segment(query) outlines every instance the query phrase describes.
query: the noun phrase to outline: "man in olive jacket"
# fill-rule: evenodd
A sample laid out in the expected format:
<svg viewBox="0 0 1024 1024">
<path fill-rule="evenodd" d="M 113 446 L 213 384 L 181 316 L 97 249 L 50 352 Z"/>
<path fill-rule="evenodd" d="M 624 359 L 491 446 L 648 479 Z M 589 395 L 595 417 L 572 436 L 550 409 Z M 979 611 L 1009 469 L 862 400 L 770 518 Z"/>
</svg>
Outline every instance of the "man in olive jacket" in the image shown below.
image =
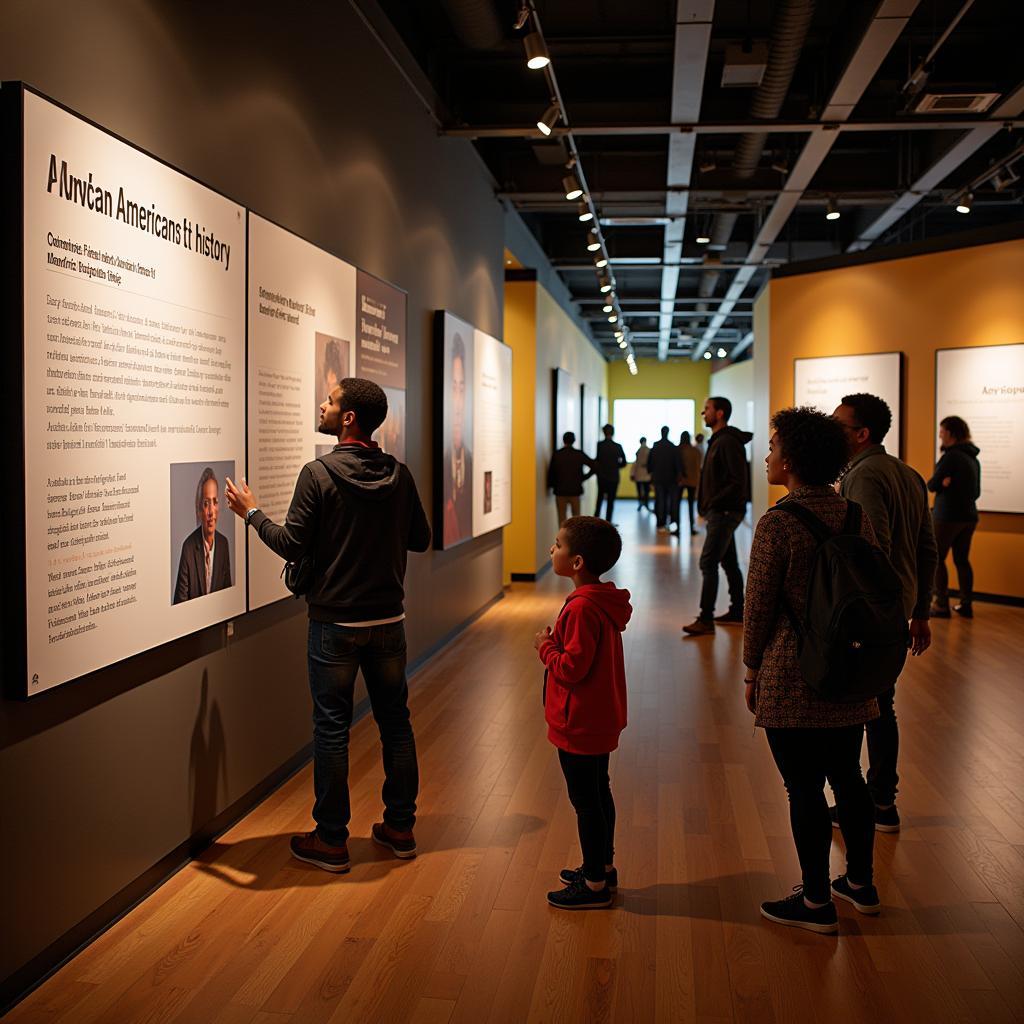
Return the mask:
<svg viewBox="0 0 1024 1024">
<path fill-rule="evenodd" d="M 937 560 L 937 549 L 924 478 L 900 460 L 886 452 L 882 442 L 892 424 L 891 410 L 883 400 L 871 394 L 846 395 L 833 415 L 843 425 L 850 442 L 852 458 L 840 484 L 840 495 L 861 505 L 872 522 L 879 546 L 888 556 L 902 584 L 905 616 L 910 620 L 911 655 L 922 655 L 931 643 L 929 613 Z M 881 716 L 866 725 L 869 757 L 868 785 L 876 805 L 876 829 L 885 832 L 898 832 L 901 823 L 895 805 L 897 786 L 898 729 L 894 709 L 895 687 L 877 698 Z"/>
</svg>

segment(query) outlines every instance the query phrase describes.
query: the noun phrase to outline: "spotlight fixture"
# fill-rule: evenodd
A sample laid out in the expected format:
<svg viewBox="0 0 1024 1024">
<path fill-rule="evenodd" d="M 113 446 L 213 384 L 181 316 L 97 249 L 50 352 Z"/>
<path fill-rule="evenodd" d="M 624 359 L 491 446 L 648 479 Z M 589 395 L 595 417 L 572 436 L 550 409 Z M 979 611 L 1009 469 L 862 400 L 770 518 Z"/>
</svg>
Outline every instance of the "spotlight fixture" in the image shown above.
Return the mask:
<svg viewBox="0 0 1024 1024">
<path fill-rule="evenodd" d="M 579 183 L 575 173 L 571 173 L 562 178 L 562 183 L 566 199 L 571 201 L 579 199 L 583 194 L 583 190 Z"/>
<path fill-rule="evenodd" d="M 527 68 L 534 70 L 542 69 L 550 64 L 550 59 L 542 37 L 538 31 L 532 31 L 523 39 L 527 57 Z"/>
<path fill-rule="evenodd" d="M 605 274 L 599 275 L 600 283 L 600 290 L 601 294 L 606 294 L 612 290 L 612 284 L 609 275 Z"/>
<path fill-rule="evenodd" d="M 602 308 L 602 312 L 606 313 L 611 313 L 613 310 L 613 306 L 610 302 L 605 304 Z"/>
<path fill-rule="evenodd" d="M 717 351 L 717 357 L 721 359 L 726 357 L 727 353 L 724 348 L 720 347 Z"/>
<path fill-rule="evenodd" d="M 709 173 L 712 171 L 716 170 L 717 166 L 715 159 L 712 157 L 707 157 L 699 163 L 698 168 L 701 173 Z"/>
<path fill-rule="evenodd" d="M 625 349 L 627 347 L 627 343 L 624 339 L 620 339 L 618 343 L 618 344 L 621 349 Z"/>
<path fill-rule="evenodd" d="M 530 10 L 526 4 L 522 4 L 520 8 L 513 26 L 514 31 L 520 31 L 528 23 L 530 16 Z"/>
<path fill-rule="evenodd" d="M 834 221 L 840 219 L 841 214 L 833 196 L 828 198 L 826 210 L 825 219 L 829 221 Z"/>
<path fill-rule="evenodd" d="M 550 136 L 555 125 L 558 121 L 561 115 L 561 111 L 557 102 L 552 102 L 544 113 L 541 119 L 537 121 L 536 125 L 539 131 L 545 136 Z"/>
<path fill-rule="evenodd" d="M 614 337 L 617 339 L 623 339 L 624 335 L 624 331 L 620 330 L 616 330 L 614 333 Z"/>
<path fill-rule="evenodd" d="M 696 238 L 697 244 L 709 244 L 711 240 L 709 236 L 701 235 Z"/>
<path fill-rule="evenodd" d="M 588 234 L 589 242 L 588 240 L 587 250 L 591 252 L 596 252 L 601 248 L 601 244 L 599 232 L 595 229 L 591 229 Z"/>
<path fill-rule="evenodd" d="M 617 322 L 619 317 L 614 313 L 608 316 L 608 322 L 613 324 Z"/>
<path fill-rule="evenodd" d="M 712 355 L 710 351 L 705 351 L 702 357 L 706 360 L 710 360 L 712 357 Z"/>
<path fill-rule="evenodd" d="M 973 196 L 971 193 L 967 193 L 960 197 L 956 204 L 956 212 L 962 214 L 968 214 L 971 212 L 973 200 Z"/>
<path fill-rule="evenodd" d="M 578 204 L 578 219 L 582 224 L 593 219 L 593 213 L 585 201 Z"/>
<path fill-rule="evenodd" d="M 638 374 L 638 369 L 635 362 L 628 364 L 630 374 L 634 376 Z"/>
<path fill-rule="evenodd" d="M 595 253 L 594 260 L 595 267 L 602 269 L 608 265 L 608 258 L 601 252 Z"/>
</svg>

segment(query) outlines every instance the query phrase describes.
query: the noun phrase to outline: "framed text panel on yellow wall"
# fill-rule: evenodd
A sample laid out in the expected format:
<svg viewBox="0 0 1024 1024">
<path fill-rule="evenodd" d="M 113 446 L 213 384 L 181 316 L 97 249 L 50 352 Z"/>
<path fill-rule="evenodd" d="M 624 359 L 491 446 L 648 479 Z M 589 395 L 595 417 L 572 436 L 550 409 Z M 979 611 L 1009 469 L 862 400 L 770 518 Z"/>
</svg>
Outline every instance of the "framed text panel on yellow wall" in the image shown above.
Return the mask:
<svg viewBox="0 0 1024 1024">
<path fill-rule="evenodd" d="M 978 511 L 1024 514 L 1024 380 L 1024 343 L 936 350 L 935 370 L 935 407 L 936 453 L 938 457 L 937 426 L 947 416 L 959 416 L 967 423 L 973 443 L 980 449 L 978 458 L 981 468 L 981 493 L 977 503 Z"/>
</svg>

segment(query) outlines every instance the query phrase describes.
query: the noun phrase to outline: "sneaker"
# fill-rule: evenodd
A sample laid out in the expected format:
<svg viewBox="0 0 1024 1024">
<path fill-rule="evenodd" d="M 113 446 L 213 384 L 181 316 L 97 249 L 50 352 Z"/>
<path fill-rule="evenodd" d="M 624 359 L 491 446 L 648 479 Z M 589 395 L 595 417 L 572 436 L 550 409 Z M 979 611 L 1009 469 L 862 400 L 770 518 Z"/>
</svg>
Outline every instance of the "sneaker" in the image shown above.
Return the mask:
<svg viewBox="0 0 1024 1024">
<path fill-rule="evenodd" d="M 399 832 L 382 823 L 375 823 L 371 829 L 372 840 L 379 845 L 390 849 L 399 859 L 410 859 L 416 857 L 416 844 L 412 831 Z"/>
<path fill-rule="evenodd" d="M 548 903 L 556 908 L 570 910 L 604 909 L 612 906 L 612 893 L 608 885 L 598 891 L 591 890 L 583 881 L 578 882 L 574 881 L 562 890 L 548 892 L 547 897 Z"/>
<path fill-rule="evenodd" d="M 955 606 L 953 610 L 961 617 L 969 619 L 973 619 L 973 608 L 971 604 L 960 604 Z"/>
<path fill-rule="evenodd" d="M 950 619 L 952 614 L 949 605 L 941 605 L 933 604 L 930 609 L 929 614 L 931 618 Z"/>
<path fill-rule="evenodd" d="M 559 875 L 559 879 L 567 885 L 584 882 L 583 869 L 581 865 L 578 869 L 563 869 Z M 606 873 L 605 879 L 607 887 L 612 893 L 616 892 L 618 887 L 617 880 L 617 871 L 614 867 Z"/>
<path fill-rule="evenodd" d="M 831 889 L 834 896 L 853 904 L 856 910 L 862 914 L 875 915 L 879 913 L 881 908 L 877 889 L 873 884 L 854 889 L 849 883 L 847 876 L 842 875 L 831 883 Z"/>
<path fill-rule="evenodd" d="M 683 632 L 690 635 L 708 635 L 715 633 L 715 624 L 713 620 L 706 620 L 699 617 L 692 623 L 681 628 Z"/>
<path fill-rule="evenodd" d="M 726 613 L 714 618 L 715 624 L 730 625 L 738 625 L 742 626 L 743 622 L 743 615 L 742 611 L 737 612 L 731 609 Z"/>
<path fill-rule="evenodd" d="M 290 840 L 291 855 L 299 860 L 316 866 L 326 871 L 334 873 L 347 873 L 350 869 L 350 862 L 347 844 L 336 846 L 328 844 L 319 838 L 316 829 L 306 834 L 293 836 Z"/>
<path fill-rule="evenodd" d="M 811 908 L 805 905 L 802 886 L 797 886 L 791 896 L 775 901 L 767 901 L 761 904 L 760 911 L 763 917 L 777 924 L 801 928 L 821 934 L 833 934 L 838 932 L 838 917 L 833 900 L 817 908 Z"/>
<path fill-rule="evenodd" d="M 885 809 L 875 808 L 875 830 L 884 833 L 895 833 L 900 831 L 900 818 L 895 806 Z M 829 813 L 833 828 L 839 828 L 838 811 L 836 805 L 829 807 Z"/>
<path fill-rule="evenodd" d="M 875 812 L 875 827 L 876 831 L 884 833 L 896 833 L 900 831 L 901 824 L 899 815 L 895 805 L 885 809 L 876 807 Z"/>
</svg>

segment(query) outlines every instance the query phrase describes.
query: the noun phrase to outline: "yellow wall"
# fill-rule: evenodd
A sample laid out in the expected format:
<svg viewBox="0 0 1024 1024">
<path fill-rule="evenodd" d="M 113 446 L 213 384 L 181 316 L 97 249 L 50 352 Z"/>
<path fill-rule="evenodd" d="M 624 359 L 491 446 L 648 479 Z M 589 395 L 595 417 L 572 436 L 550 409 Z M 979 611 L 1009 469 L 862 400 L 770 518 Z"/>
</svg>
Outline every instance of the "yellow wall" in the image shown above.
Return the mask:
<svg viewBox="0 0 1024 1024">
<path fill-rule="evenodd" d="M 532 281 L 505 283 L 505 341 L 513 348 L 513 522 L 504 530 L 504 564 L 506 583 L 513 574 L 536 574 L 547 565 L 549 547 L 558 528 L 554 498 L 547 494 L 546 475 L 552 451 L 552 369 L 559 368 L 568 371 L 574 389 L 584 383 L 590 393 L 607 397 L 606 362 L 580 330 L 543 287 Z M 596 494 L 593 482 L 587 483 L 582 507 L 591 510 Z"/>
<path fill-rule="evenodd" d="M 774 410 L 793 404 L 793 361 L 796 357 L 898 351 L 905 353 L 904 412 L 907 462 L 927 478 L 933 470 L 935 450 L 935 353 L 936 349 L 1012 343 L 1024 340 L 1024 241 L 1020 240 L 773 280 L 769 316 L 770 409 Z M 972 550 L 976 591 L 1024 598 L 1024 517 L 983 512 Z M 761 345 L 755 318 L 755 350 Z"/>
<path fill-rule="evenodd" d="M 631 375 L 625 360 L 616 360 L 608 365 L 609 420 L 613 423 L 614 399 L 692 399 L 695 404 L 695 422 L 690 428 L 692 433 L 705 431 L 700 415 L 704 402 L 710 393 L 710 361 L 675 360 L 662 362 L 655 359 L 638 359 L 638 374 Z M 635 496 L 636 487 L 629 479 L 628 466 L 620 475 L 619 496 Z M 635 453 L 627 452 L 627 458 L 632 458 Z M 650 442 L 658 439 L 653 437 Z"/>
</svg>

